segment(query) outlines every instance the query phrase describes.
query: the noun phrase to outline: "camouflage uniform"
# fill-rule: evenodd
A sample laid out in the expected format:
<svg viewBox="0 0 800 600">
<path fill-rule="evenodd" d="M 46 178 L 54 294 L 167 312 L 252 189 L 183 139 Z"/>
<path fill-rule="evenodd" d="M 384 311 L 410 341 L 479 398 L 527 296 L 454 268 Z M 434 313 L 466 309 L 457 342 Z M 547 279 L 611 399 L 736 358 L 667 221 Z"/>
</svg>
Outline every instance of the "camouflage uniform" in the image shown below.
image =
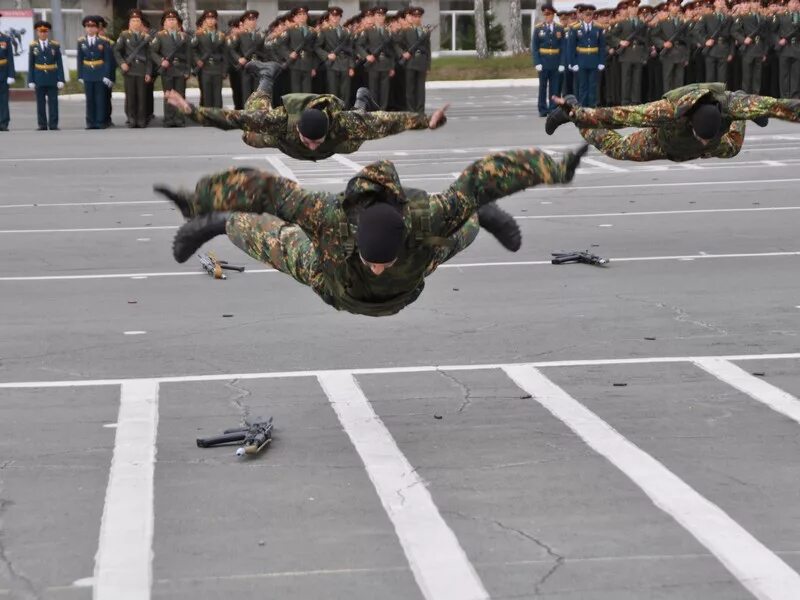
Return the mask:
<svg viewBox="0 0 800 600">
<path fill-rule="evenodd" d="M 424 287 L 424 278 L 445 262 L 470 245 L 480 229 L 476 213 L 479 207 L 500 198 L 539 184 L 559 184 L 569 178 L 566 165 L 535 149 L 492 154 L 470 165 L 445 192 L 433 194 L 402 186 L 393 163 L 380 161 L 367 166 L 351 180 L 343 194 L 304 190 L 295 182 L 270 173 L 248 169 L 233 169 L 200 179 L 191 200 L 192 217 L 215 211 L 233 211 L 226 224 L 227 234 L 234 244 L 254 258 L 267 263 L 313 289 L 326 303 L 339 310 L 370 316 L 393 315 L 417 299 Z M 358 212 L 374 201 L 374 194 L 401 207 L 406 225 L 406 237 L 396 263 L 378 277 L 362 261 L 356 245 Z"/>
<path fill-rule="evenodd" d="M 580 129 L 585 140 L 610 157 L 620 160 L 646 161 L 666 159 L 678 162 L 699 158 L 729 158 L 738 154 L 744 141 L 745 121 L 764 116 L 790 121 L 800 121 L 800 101 L 725 91 L 725 83 L 693 84 L 670 91 L 660 100 L 646 104 L 595 109 L 577 107 L 570 110 L 569 117 Z M 695 137 L 687 115 L 698 102 L 706 99 L 719 102 L 722 110 L 722 133 L 704 147 Z M 609 129 L 640 127 L 644 128 L 625 137 Z"/>
<path fill-rule="evenodd" d="M 430 118 L 421 114 L 405 112 L 373 112 L 345 111 L 343 101 L 333 95 L 289 94 L 282 97 L 284 106 L 272 109 L 270 97 L 264 91 L 256 91 L 250 96 L 243 111 L 224 109 L 212 109 L 192 106 L 189 118 L 201 124 L 226 130 L 243 129 L 243 141 L 250 146 L 262 148 L 277 148 L 286 155 L 301 160 L 321 160 L 336 154 L 354 153 L 366 141 L 385 137 L 413 129 L 427 129 Z M 301 111 L 307 108 L 316 108 L 322 110 L 328 115 L 330 126 L 326 139 L 317 149 L 312 150 L 303 145 L 296 130 L 296 123 Z"/>
</svg>

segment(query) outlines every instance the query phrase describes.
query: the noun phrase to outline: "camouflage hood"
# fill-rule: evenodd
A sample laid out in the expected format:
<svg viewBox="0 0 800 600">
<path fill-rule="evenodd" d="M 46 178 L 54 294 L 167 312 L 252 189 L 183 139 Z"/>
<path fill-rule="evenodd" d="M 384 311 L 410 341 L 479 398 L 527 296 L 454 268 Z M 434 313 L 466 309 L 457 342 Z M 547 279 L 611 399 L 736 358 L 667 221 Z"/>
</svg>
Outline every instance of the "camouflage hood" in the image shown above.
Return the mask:
<svg viewBox="0 0 800 600">
<path fill-rule="evenodd" d="M 725 83 L 696 83 L 677 88 L 666 93 L 662 97 L 672 103 L 675 107 L 675 117 L 680 118 L 685 117 L 700 102 L 715 102 L 719 103 L 724 113 L 727 106 L 725 87 Z"/>
<path fill-rule="evenodd" d="M 369 204 L 372 196 L 377 196 L 384 200 L 401 206 L 407 202 L 406 194 L 400 182 L 398 174 L 392 162 L 385 160 L 381 160 L 366 166 L 348 182 L 343 202 L 344 208 L 360 204 Z"/>
</svg>

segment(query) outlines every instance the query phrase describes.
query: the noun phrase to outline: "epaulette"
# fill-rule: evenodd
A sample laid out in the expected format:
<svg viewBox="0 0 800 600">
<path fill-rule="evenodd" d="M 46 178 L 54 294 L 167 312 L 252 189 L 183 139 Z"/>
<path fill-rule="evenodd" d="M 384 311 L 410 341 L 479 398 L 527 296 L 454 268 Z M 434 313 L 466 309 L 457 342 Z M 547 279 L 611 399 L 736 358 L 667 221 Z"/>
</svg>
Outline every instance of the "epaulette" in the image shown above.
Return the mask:
<svg viewBox="0 0 800 600">
<path fill-rule="evenodd" d="M 37 46 L 39 42 L 38 40 L 35 40 L 30 43 L 30 47 Z"/>
<path fill-rule="evenodd" d="M 48 43 L 53 44 L 51 45 L 59 46 L 60 44 L 61 43 L 55 40 L 48 40 Z"/>
<path fill-rule="evenodd" d="M 104 35 L 97 36 L 104 40 L 111 42 L 113 41 L 112 38 L 108 37 Z"/>
<path fill-rule="evenodd" d="M 79 42 L 79 43 L 84 41 L 86 40 L 85 36 L 80 36 L 82 37 L 79 37 L 77 41 Z"/>
</svg>

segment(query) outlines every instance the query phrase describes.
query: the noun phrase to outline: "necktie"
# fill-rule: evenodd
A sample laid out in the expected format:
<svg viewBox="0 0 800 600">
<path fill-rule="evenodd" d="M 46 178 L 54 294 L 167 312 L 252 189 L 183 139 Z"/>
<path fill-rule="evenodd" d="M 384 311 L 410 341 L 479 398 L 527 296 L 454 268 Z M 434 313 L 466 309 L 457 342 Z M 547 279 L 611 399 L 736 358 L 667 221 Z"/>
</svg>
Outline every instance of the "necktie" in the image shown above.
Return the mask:
<svg viewBox="0 0 800 600">
<path fill-rule="evenodd" d="M 174 42 L 175 40 L 176 42 L 176 34 L 173 30 L 173 32 L 170 32 L 171 36 Z"/>
</svg>

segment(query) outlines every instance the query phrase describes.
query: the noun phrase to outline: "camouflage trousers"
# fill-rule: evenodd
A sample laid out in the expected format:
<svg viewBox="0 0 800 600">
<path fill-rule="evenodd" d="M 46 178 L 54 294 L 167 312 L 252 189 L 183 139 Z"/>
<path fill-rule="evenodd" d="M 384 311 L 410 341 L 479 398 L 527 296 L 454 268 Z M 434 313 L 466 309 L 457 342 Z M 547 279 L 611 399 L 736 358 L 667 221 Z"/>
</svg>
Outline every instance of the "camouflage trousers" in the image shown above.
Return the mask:
<svg viewBox="0 0 800 600">
<path fill-rule="evenodd" d="M 665 149 L 660 139 L 660 133 L 658 128 L 650 128 L 640 129 L 628 135 L 622 135 L 613 130 L 598 128 L 592 129 L 584 128 L 579 130 L 586 142 L 590 144 L 607 156 L 619 160 L 627 160 L 641 162 L 660 160 L 679 160 L 674 156 Z M 712 147 L 708 151 L 697 156 L 682 156 L 680 160 L 690 160 L 696 158 L 731 158 L 739 153 L 744 142 L 745 126 L 744 121 L 735 121 L 717 144 Z"/>
<path fill-rule="evenodd" d="M 259 132 L 244 130 L 242 135 L 242 139 L 244 143 L 250 146 L 258 148 L 271 148 L 276 147 L 277 143 L 276 139 L 271 135 Z M 244 106 L 244 111 L 268 111 L 272 109 L 271 98 L 266 92 L 256 89 L 248 98 Z"/>
<path fill-rule="evenodd" d="M 320 266 L 319 253 L 313 242 L 299 226 L 290 224 L 272 215 L 233 212 L 226 223 L 226 231 L 229 238 L 236 246 L 258 261 L 269 264 L 277 270 L 290 276 L 299 282 L 310 287 L 324 298 L 328 295 L 325 284 L 325 275 Z M 441 265 L 468 247 L 475 239 L 480 229 L 477 212 L 454 234 L 449 238 L 453 245 L 437 247 L 434 256 L 428 266 L 425 275 L 429 275 Z"/>
</svg>

